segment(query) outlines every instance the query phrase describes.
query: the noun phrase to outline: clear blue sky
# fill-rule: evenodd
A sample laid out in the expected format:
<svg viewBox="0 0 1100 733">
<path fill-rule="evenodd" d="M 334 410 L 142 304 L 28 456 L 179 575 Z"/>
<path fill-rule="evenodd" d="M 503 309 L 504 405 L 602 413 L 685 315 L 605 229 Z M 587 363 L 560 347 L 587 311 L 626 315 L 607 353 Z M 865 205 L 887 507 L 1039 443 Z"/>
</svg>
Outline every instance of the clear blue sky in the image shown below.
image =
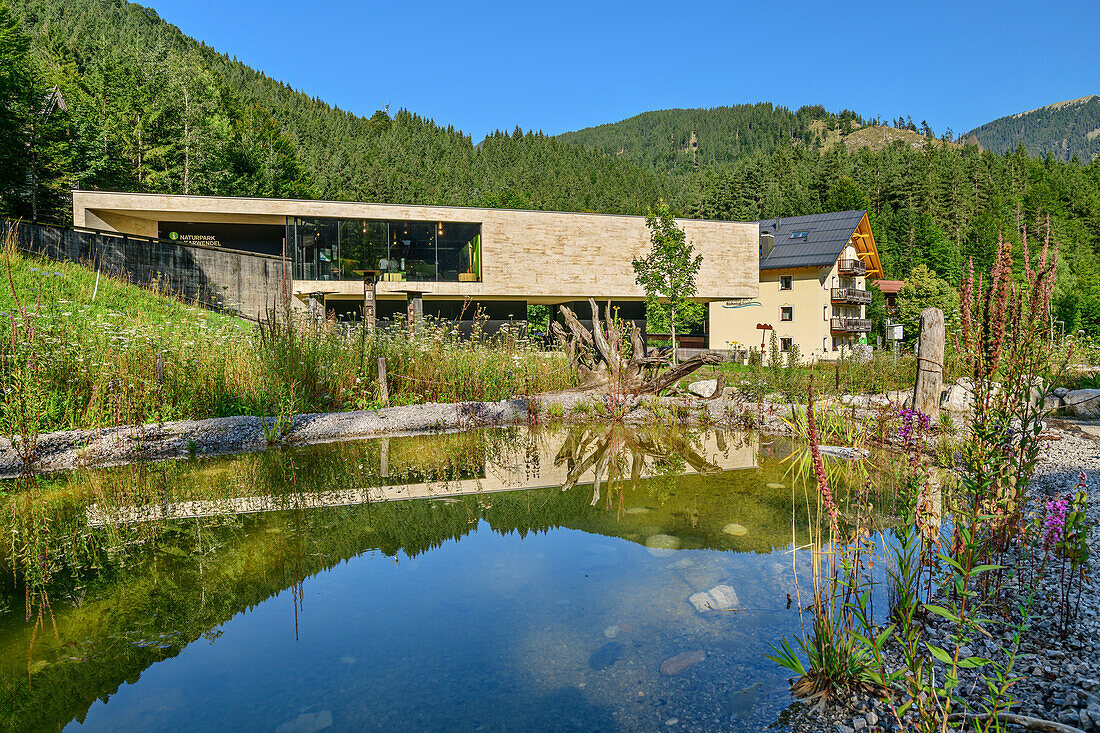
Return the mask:
<svg viewBox="0 0 1100 733">
<path fill-rule="evenodd" d="M 917 123 L 926 118 L 938 135 L 950 126 L 957 134 L 1001 116 L 1100 91 L 1100 2 L 862 2 L 845 4 L 836 0 L 672 3 L 579 1 L 458 3 L 393 0 L 386 2 L 255 0 L 148 0 L 160 15 L 184 32 L 296 88 L 345 109 L 368 116 L 389 101 L 392 111 L 402 107 L 465 131 L 477 141 L 494 129 L 540 129 L 551 134 L 614 121 L 648 110 L 675 107 L 708 107 L 769 100 L 792 108 L 819 102 L 835 112 L 848 107 L 867 117 L 911 115 Z"/>
</svg>

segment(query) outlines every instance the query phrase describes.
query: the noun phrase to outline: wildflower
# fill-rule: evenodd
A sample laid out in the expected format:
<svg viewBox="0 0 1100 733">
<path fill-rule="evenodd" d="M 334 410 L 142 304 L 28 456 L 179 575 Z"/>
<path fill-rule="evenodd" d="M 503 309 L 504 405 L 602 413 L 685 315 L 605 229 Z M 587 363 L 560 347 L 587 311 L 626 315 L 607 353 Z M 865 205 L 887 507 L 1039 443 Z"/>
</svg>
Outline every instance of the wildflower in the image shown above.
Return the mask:
<svg viewBox="0 0 1100 733">
<path fill-rule="evenodd" d="M 819 446 L 814 413 L 814 398 L 811 379 L 808 388 L 807 423 L 815 477 L 835 535 L 838 521 L 838 510 L 829 487 Z"/>
<path fill-rule="evenodd" d="M 1044 520 L 1044 549 L 1049 551 L 1052 546 L 1063 538 L 1065 529 L 1066 518 L 1070 504 L 1066 498 L 1058 497 L 1046 503 L 1046 514 Z"/>
</svg>

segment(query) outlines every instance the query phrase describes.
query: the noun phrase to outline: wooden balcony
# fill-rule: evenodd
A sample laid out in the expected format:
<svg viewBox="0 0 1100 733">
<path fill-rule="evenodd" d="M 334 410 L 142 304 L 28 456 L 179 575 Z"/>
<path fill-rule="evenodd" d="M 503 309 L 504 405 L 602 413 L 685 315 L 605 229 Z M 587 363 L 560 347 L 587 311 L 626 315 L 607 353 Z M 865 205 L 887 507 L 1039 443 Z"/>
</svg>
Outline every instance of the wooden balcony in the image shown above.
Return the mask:
<svg viewBox="0 0 1100 733">
<path fill-rule="evenodd" d="M 835 303 L 842 303 L 862 305 L 866 305 L 872 303 L 872 295 L 870 291 L 851 288 L 831 288 L 831 300 Z"/>
<path fill-rule="evenodd" d="M 869 333 L 871 330 L 871 319 L 832 317 L 830 320 L 830 329 L 833 332 L 848 333 Z"/>
<path fill-rule="evenodd" d="M 867 274 L 867 267 L 865 263 L 858 259 L 840 259 L 838 263 L 839 274 L 844 275 L 851 275 L 862 276 Z"/>
</svg>

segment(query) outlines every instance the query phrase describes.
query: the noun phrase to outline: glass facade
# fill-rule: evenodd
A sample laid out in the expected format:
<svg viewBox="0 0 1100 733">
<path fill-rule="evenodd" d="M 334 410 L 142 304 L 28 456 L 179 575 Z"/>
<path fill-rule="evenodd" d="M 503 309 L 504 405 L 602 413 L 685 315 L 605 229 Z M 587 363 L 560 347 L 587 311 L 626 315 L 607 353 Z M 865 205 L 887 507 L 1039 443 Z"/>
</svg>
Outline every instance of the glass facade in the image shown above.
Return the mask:
<svg viewBox="0 0 1100 733">
<path fill-rule="evenodd" d="M 361 280 L 366 270 L 380 270 L 382 280 L 417 282 L 450 281 L 479 281 L 481 277 L 481 224 L 474 223 L 408 221 L 291 217 L 287 223 L 287 246 L 293 257 L 293 277 L 299 280 Z"/>
</svg>

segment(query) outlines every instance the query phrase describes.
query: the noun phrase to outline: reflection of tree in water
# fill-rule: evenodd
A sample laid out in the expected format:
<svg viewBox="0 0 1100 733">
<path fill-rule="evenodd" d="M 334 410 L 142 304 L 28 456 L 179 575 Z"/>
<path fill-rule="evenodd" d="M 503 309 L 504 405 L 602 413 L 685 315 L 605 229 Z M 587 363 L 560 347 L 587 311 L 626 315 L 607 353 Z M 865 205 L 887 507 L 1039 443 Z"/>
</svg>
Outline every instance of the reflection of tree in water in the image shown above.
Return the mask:
<svg viewBox="0 0 1100 733">
<path fill-rule="evenodd" d="M 612 497 L 621 497 L 628 480 L 631 489 L 637 489 L 645 478 L 654 489 L 670 488 L 673 480 L 685 475 L 687 466 L 700 475 L 716 475 L 723 472 L 722 468 L 704 456 L 699 447 L 699 434 L 665 429 L 649 429 L 616 423 L 609 425 L 584 426 L 569 432 L 555 459 L 555 466 L 567 466 L 568 476 L 561 488 L 566 491 L 578 485 L 591 470 L 593 489 L 591 506 L 597 506 L 601 497 L 601 486 L 605 484 L 608 490 L 606 508 L 612 508 Z M 719 431 L 717 438 L 719 449 L 728 455 L 727 437 Z"/>
</svg>

